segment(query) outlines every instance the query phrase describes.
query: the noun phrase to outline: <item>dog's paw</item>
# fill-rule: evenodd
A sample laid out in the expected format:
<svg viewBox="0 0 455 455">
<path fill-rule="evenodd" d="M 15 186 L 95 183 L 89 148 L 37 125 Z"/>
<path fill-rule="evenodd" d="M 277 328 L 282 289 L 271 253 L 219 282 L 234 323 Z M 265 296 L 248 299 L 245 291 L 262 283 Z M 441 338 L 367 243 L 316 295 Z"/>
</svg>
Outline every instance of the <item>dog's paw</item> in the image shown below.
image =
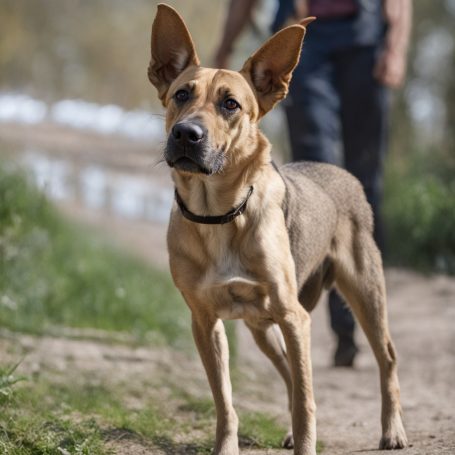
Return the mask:
<svg viewBox="0 0 455 455">
<path fill-rule="evenodd" d="M 396 432 L 392 435 L 389 434 L 383 435 L 380 441 L 379 448 L 381 450 L 388 450 L 401 449 L 406 448 L 408 444 L 406 435 L 403 428 Z"/>
<path fill-rule="evenodd" d="M 388 450 L 401 449 L 407 447 L 408 444 L 406 435 L 401 418 L 401 414 L 396 413 L 394 417 L 390 421 L 388 428 L 383 434 L 379 444 L 379 450 Z"/>
<path fill-rule="evenodd" d="M 292 430 L 289 430 L 285 437 L 284 438 L 282 444 L 283 448 L 288 449 L 293 449 L 294 447 L 294 440 Z"/>
</svg>

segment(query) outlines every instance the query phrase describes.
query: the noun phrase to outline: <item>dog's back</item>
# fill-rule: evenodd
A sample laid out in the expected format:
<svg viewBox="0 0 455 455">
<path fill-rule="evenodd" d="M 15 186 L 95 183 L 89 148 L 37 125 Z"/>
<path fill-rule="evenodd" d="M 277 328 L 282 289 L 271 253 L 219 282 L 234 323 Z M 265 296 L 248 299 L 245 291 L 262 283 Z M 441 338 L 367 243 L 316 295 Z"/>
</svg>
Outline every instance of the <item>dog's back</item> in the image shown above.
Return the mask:
<svg viewBox="0 0 455 455">
<path fill-rule="evenodd" d="M 334 281 L 333 259 L 337 256 L 337 249 L 341 244 L 345 244 L 346 236 L 352 237 L 359 230 L 373 231 L 373 221 L 372 212 L 360 183 L 356 178 L 341 168 L 328 164 L 309 162 L 298 162 L 284 165 L 279 170 L 286 184 L 287 192 L 285 207 L 285 217 L 291 245 L 291 249 L 295 264 L 297 280 L 300 291 L 300 300 L 309 311 L 314 307 L 323 285 L 328 286 Z M 310 265 L 304 260 L 309 257 L 318 258 L 316 269 L 308 270 L 309 265 L 314 267 L 314 263 Z M 304 287 L 303 277 L 307 277 L 310 273 L 312 277 Z"/>
</svg>

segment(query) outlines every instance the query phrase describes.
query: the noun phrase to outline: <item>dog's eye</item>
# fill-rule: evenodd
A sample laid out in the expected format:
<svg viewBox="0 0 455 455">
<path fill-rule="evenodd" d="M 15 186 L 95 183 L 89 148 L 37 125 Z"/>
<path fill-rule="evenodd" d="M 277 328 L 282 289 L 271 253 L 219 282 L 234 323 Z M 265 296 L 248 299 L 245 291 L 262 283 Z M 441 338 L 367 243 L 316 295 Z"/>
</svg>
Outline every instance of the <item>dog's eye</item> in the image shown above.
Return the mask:
<svg viewBox="0 0 455 455">
<path fill-rule="evenodd" d="M 234 111 L 240 108 L 240 107 L 239 103 L 235 100 L 231 98 L 229 98 L 223 102 L 223 107 L 229 111 Z"/>
<path fill-rule="evenodd" d="M 189 98 L 189 93 L 187 90 L 181 89 L 176 92 L 174 96 L 175 100 L 179 102 L 184 102 L 188 100 Z"/>
</svg>

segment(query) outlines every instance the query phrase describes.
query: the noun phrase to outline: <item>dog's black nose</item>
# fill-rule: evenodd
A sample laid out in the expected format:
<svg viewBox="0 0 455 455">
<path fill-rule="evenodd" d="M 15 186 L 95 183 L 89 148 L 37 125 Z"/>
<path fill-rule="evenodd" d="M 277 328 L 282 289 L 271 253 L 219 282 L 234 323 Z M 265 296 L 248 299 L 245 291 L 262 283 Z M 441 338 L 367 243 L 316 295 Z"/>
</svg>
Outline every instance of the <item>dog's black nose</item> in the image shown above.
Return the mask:
<svg viewBox="0 0 455 455">
<path fill-rule="evenodd" d="M 187 144 L 191 145 L 196 144 L 201 141 L 204 137 L 204 130 L 201 126 L 196 123 L 186 122 L 178 123 L 172 128 L 172 135 L 175 140 L 183 144 Z"/>
</svg>

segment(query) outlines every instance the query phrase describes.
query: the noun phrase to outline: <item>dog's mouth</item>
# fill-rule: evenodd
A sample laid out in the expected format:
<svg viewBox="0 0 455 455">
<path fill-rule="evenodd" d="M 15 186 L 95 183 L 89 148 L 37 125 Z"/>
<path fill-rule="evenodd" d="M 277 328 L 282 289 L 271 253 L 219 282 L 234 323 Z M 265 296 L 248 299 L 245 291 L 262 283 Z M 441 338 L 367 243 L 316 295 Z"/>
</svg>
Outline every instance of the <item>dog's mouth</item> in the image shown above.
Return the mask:
<svg viewBox="0 0 455 455">
<path fill-rule="evenodd" d="M 168 162 L 169 166 L 181 171 L 193 173 L 202 173 L 208 175 L 210 175 L 212 172 L 208 169 L 187 156 L 180 157 L 172 162 Z"/>
</svg>

